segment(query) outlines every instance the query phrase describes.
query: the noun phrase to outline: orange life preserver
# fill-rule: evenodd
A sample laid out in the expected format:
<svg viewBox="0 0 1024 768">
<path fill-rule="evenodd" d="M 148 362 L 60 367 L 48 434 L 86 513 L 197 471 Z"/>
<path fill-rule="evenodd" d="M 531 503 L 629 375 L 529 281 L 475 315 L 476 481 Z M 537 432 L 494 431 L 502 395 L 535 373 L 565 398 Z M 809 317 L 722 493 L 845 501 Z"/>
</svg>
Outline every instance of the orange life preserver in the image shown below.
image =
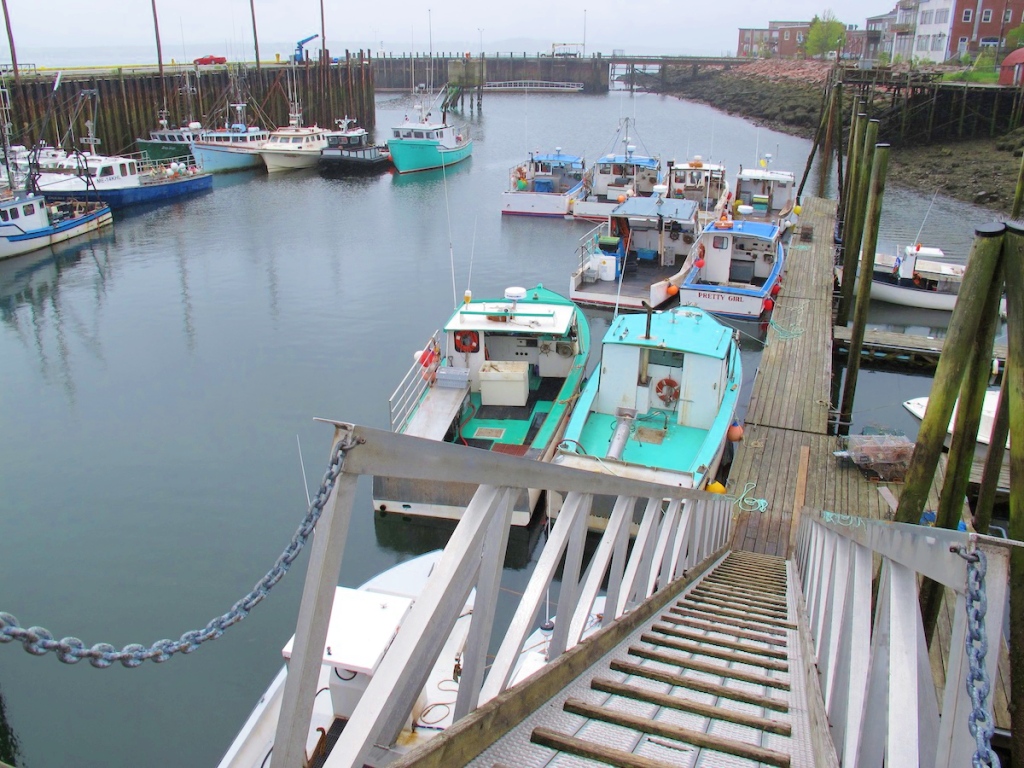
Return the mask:
<svg viewBox="0 0 1024 768">
<path fill-rule="evenodd" d="M 479 349 L 479 333 L 475 331 L 456 331 L 454 335 L 454 341 L 455 349 L 461 353 L 476 353 Z"/>
<path fill-rule="evenodd" d="M 679 386 L 677 382 L 671 378 L 666 377 L 657 382 L 655 389 L 657 397 L 666 405 L 671 405 L 679 399 Z"/>
</svg>

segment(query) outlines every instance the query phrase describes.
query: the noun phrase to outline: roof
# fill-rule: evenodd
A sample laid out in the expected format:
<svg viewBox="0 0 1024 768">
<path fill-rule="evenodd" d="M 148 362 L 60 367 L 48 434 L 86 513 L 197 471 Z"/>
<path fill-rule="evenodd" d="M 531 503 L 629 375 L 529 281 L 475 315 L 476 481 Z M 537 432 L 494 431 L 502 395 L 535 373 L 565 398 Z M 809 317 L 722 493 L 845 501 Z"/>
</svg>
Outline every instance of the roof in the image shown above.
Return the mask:
<svg viewBox="0 0 1024 768">
<path fill-rule="evenodd" d="M 722 359 L 727 355 L 732 335 L 732 329 L 722 324 L 710 313 L 695 307 L 677 307 L 670 310 L 652 313 L 650 338 L 646 338 L 647 313 L 621 315 L 612 323 L 603 340 L 603 344 L 621 344 L 670 350 Z"/>
<path fill-rule="evenodd" d="M 673 220 L 686 221 L 694 219 L 698 206 L 697 202 L 686 199 L 666 199 L 653 196 L 634 196 L 628 198 L 613 209 L 611 215 L 617 217 L 644 217 L 653 218 L 660 215 L 664 218 Z"/>
<path fill-rule="evenodd" d="M 657 169 L 660 165 L 659 159 L 643 155 L 631 154 L 627 155 L 621 154 L 607 154 L 600 157 L 598 163 L 629 163 L 640 167 Z"/>
<path fill-rule="evenodd" d="M 772 223 L 750 220 L 731 219 L 729 228 L 719 228 L 716 221 L 709 223 L 702 234 L 709 232 L 751 236 L 768 240 L 775 240 L 779 233 L 779 227 Z"/>
<path fill-rule="evenodd" d="M 563 165 L 580 164 L 583 160 L 582 156 L 568 154 L 560 153 L 533 153 L 532 160 L 540 162 L 546 162 L 558 165 Z"/>
<path fill-rule="evenodd" d="M 1003 68 L 1016 66 L 1019 64 L 1024 63 L 1024 48 L 1018 48 L 1005 57 L 999 66 Z"/>
<path fill-rule="evenodd" d="M 467 330 L 494 333 L 513 333 L 519 335 L 564 335 L 568 332 L 577 309 L 575 303 L 539 285 L 526 291 L 526 297 L 517 301 L 506 298 L 471 301 L 458 307 L 444 328 L 445 332 Z"/>
</svg>

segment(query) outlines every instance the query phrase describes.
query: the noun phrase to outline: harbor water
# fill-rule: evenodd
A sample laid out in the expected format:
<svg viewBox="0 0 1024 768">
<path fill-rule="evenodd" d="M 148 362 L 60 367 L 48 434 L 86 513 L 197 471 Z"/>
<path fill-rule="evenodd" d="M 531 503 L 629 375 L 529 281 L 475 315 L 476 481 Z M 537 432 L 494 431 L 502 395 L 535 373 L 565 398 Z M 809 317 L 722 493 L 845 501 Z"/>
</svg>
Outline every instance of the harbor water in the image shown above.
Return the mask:
<svg viewBox="0 0 1024 768">
<path fill-rule="evenodd" d="M 728 165 L 731 174 L 771 152 L 772 167 L 802 173 L 811 144 L 705 107 L 655 95 L 486 94 L 482 109 L 464 116 L 476 143 L 473 158 L 444 172 L 328 180 L 311 171 L 282 174 L 249 173 L 217 178 L 212 193 L 157 208 L 119 212 L 113 231 L 0 264 L 0 547 L 0 608 L 28 626 L 115 646 L 175 638 L 225 612 L 261 578 L 290 539 L 306 509 L 306 487 L 320 483 L 332 432 L 314 416 L 388 428 L 387 399 L 430 334 L 444 323 L 467 285 L 477 297 L 500 295 L 506 287 L 543 285 L 566 292 L 578 241 L 592 224 L 500 216 L 499 199 L 511 170 L 532 150 L 585 154 L 590 163 L 611 146 L 619 118 L 636 118 L 636 150 L 681 161 L 696 154 Z M 215 765 L 282 662 L 280 650 L 293 632 L 306 559 L 305 555 L 250 617 L 191 655 L 134 669 L 63 665 L 53 656 L 33 657 L 14 645 L 0 646 L 0 694 L 24 764 L 32 768 Z M 919 238 L 961 260 L 968 254 L 975 226 L 992 218 L 991 212 L 918 192 L 887 190 L 882 240 L 905 245 Z M 374 516 L 367 482 L 360 487 L 339 582 L 352 586 L 410 556 L 444 544 L 445 530 Z M 860 378 L 854 428 L 881 423 L 914 434 L 917 425 L 899 403 L 929 391 L 928 378 L 863 371 Z M 504 579 L 509 605 L 527 580 L 532 551 L 543 531 L 514 537 Z M 948 318 L 890 310 L 872 316 L 879 324 L 940 333 Z M 378 96 L 379 132 L 415 113 L 412 97 L 394 94 Z M 758 329 L 742 328 L 747 393 L 759 355 Z M 589 312 L 594 340 L 602 337 L 612 314 Z"/>
</svg>

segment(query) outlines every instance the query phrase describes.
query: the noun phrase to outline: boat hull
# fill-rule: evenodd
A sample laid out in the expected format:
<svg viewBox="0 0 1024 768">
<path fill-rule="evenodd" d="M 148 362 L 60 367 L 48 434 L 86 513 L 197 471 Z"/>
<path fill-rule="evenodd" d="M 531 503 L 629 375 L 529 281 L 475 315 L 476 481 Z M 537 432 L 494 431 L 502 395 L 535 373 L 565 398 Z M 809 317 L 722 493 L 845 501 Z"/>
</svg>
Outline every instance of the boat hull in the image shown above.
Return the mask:
<svg viewBox="0 0 1024 768">
<path fill-rule="evenodd" d="M 392 139 L 388 145 L 395 168 L 400 173 L 408 173 L 446 167 L 462 161 L 470 157 L 474 141 L 470 140 L 454 148 L 443 148 L 438 143 L 421 140 L 406 140 Z"/>
<path fill-rule="evenodd" d="M 870 295 L 872 299 L 902 306 L 950 312 L 954 309 L 958 295 L 898 286 L 883 280 L 872 279 Z M 837 277 L 842 282 L 843 267 L 835 267 Z M 857 280 L 852 288 L 855 296 L 857 293 Z"/>
<path fill-rule="evenodd" d="M 261 151 L 260 155 L 269 173 L 305 169 L 316 167 L 320 159 L 320 151 L 296 152 Z"/>
<path fill-rule="evenodd" d="M 150 160 L 172 160 L 192 157 L 190 146 L 188 142 L 169 142 L 146 139 L 137 139 L 136 143 L 140 152 L 144 152 Z"/>
<path fill-rule="evenodd" d="M 251 148 L 242 148 L 226 146 L 210 146 L 192 143 L 191 150 L 197 164 L 204 172 L 213 173 L 240 171 L 263 167 L 263 161 L 258 151 Z"/>
<path fill-rule="evenodd" d="M 563 218 L 570 214 L 570 206 L 575 197 L 573 192 L 562 194 L 527 192 L 513 192 L 507 191 L 502 193 L 501 206 L 501 214 L 506 215 L 515 215 L 558 218 Z"/>
<path fill-rule="evenodd" d="M 205 173 L 196 175 L 173 178 L 164 181 L 119 189 L 95 189 L 71 191 L 58 191 L 44 190 L 44 196 L 48 199 L 63 200 L 98 200 L 107 204 L 114 210 L 134 205 L 160 202 L 206 191 L 212 189 L 212 175 Z"/>
<path fill-rule="evenodd" d="M 390 154 L 380 154 L 370 157 L 358 157 L 342 155 L 324 150 L 321 154 L 318 165 L 319 169 L 324 173 L 349 174 L 367 174 L 384 172 L 391 164 Z"/>
<path fill-rule="evenodd" d="M 110 207 L 102 207 L 97 210 L 43 229 L 0 238 L 0 259 L 6 259 L 35 251 L 50 246 L 55 245 L 113 224 Z"/>
</svg>

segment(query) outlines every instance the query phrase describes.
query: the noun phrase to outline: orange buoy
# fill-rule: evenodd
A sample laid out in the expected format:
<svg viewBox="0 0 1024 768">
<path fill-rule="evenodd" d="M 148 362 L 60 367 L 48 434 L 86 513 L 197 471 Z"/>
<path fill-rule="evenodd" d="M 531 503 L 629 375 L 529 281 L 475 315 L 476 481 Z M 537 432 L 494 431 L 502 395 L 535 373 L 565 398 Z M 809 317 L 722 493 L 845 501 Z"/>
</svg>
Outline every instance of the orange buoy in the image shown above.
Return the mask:
<svg viewBox="0 0 1024 768">
<path fill-rule="evenodd" d="M 695 260 L 694 265 L 697 269 L 702 269 L 705 265 L 705 261 L 703 258 L 699 258 Z"/>
<path fill-rule="evenodd" d="M 679 290 L 678 286 L 674 284 L 670 283 L 667 288 L 667 294 L 670 296 L 674 296 L 678 294 Z"/>
<path fill-rule="evenodd" d="M 781 290 L 781 282 L 777 282 L 771 287 L 770 293 L 772 297 L 777 297 Z"/>
<path fill-rule="evenodd" d="M 627 196 L 620 194 L 617 199 L 620 204 L 625 202 Z"/>
<path fill-rule="evenodd" d="M 736 421 L 727 429 L 727 439 L 731 442 L 738 442 L 742 440 L 744 432 L 743 427 Z"/>
</svg>

